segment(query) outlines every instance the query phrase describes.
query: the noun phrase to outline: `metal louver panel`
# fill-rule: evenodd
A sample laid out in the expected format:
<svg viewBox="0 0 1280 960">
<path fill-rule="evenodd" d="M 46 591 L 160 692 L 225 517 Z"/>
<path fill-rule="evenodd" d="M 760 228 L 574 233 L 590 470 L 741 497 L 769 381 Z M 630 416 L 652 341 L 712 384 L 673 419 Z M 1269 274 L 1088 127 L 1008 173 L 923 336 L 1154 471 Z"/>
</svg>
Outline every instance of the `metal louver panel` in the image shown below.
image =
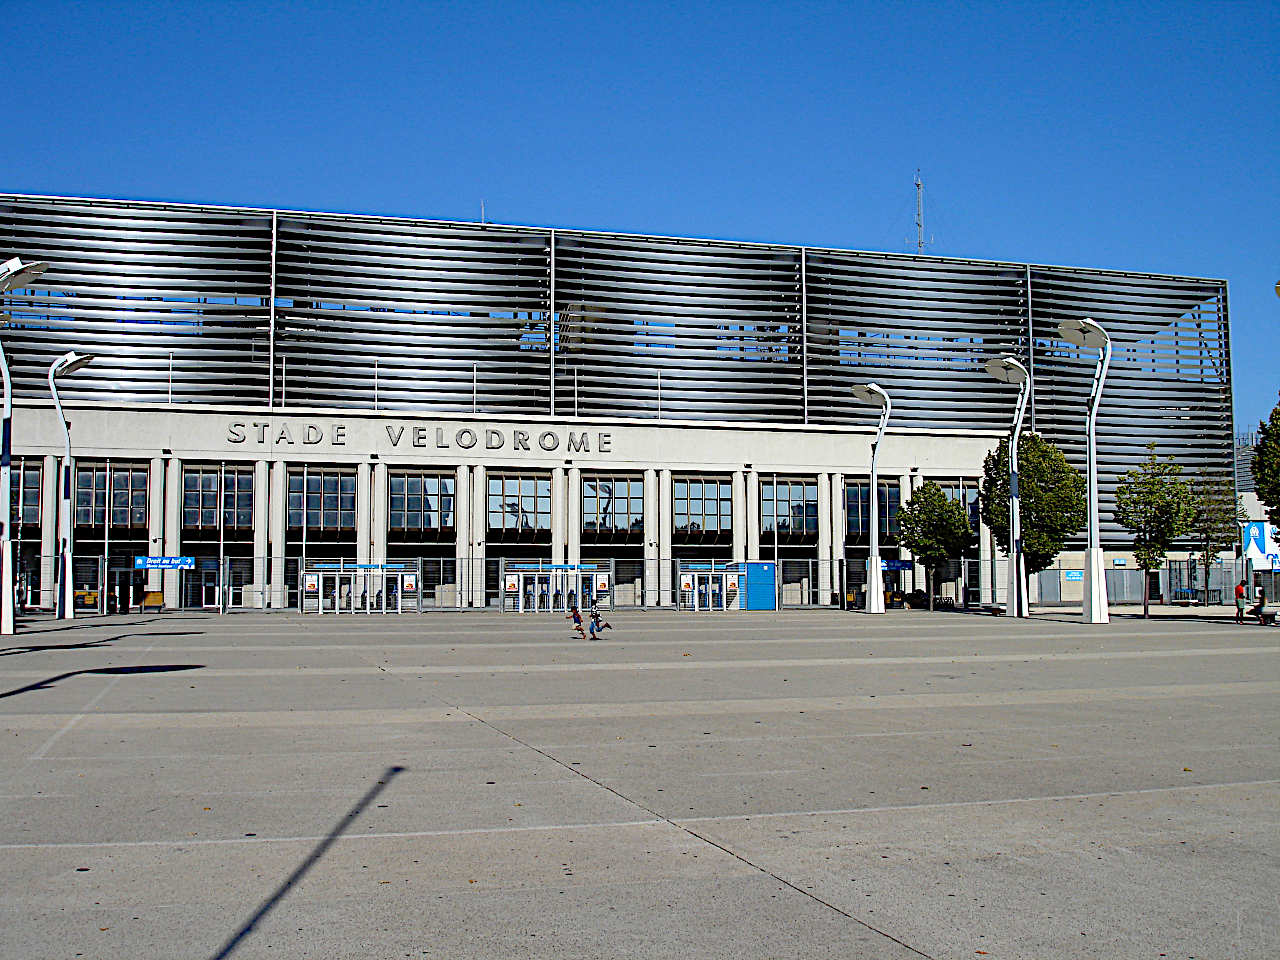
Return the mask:
<svg viewBox="0 0 1280 960">
<path fill-rule="evenodd" d="M 558 413 L 666 418 L 798 422 L 803 416 L 803 340 L 800 322 L 800 258 L 798 250 L 643 238 L 556 233 L 557 377 L 555 382 Z"/>
<path fill-rule="evenodd" d="M 1030 269 L 1034 326 L 1035 428 L 1062 449 L 1070 461 L 1083 471 L 1086 459 L 1085 420 L 1087 402 L 1098 353 L 1058 341 L 1056 330 L 1062 320 L 1089 317 L 1102 325 L 1112 339 L 1113 354 L 1097 417 L 1100 508 L 1103 541 L 1128 542 L 1112 517 L 1115 489 L 1122 475 L 1146 458 L 1148 442 L 1156 442 L 1158 454 L 1174 456 L 1188 478 L 1230 475 L 1234 463 L 1227 317 L 1224 286 L 1218 282 L 1047 268 Z"/>
<path fill-rule="evenodd" d="M 267 401 L 266 362 L 269 348 L 270 216 L 254 212 L 118 202 L 0 198 L 0 259 L 46 260 L 51 266 L 30 288 L 5 295 L 5 309 L 13 318 L 3 334 L 16 396 L 48 396 L 46 379 L 50 362 L 68 350 L 96 354 L 95 362 L 59 387 L 67 399 L 214 403 Z"/>
<path fill-rule="evenodd" d="M 1114 356 L 1099 418 L 1103 535 L 1112 544 L 1124 540 L 1110 519 L 1115 485 L 1154 440 L 1193 476 L 1231 472 L 1233 448 L 1226 284 L 1213 280 L 915 256 L 491 225 L 151 203 L 0 195 L 0 259 L 47 260 L 52 267 L 29 288 L 3 296 L 14 322 L 1 332 L 18 397 L 45 398 L 48 364 L 67 349 L 96 353 L 99 359 L 62 385 L 68 399 L 398 409 L 416 412 L 718 420 L 778 424 L 873 425 L 876 412 L 853 402 L 849 386 L 874 379 L 894 397 L 893 429 L 1006 431 L 1017 391 L 988 378 L 984 361 L 1008 352 L 1026 360 L 1034 378 L 1030 422 L 1083 468 L 1085 407 L 1095 359 L 1055 339 L 1059 321 L 1091 316 L 1113 336 Z"/>
<path fill-rule="evenodd" d="M 990 357 L 1011 353 L 1024 359 L 1027 327 L 1024 267 L 882 255 L 808 251 L 807 281 L 809 420 L 816 423 L 875 423 L 878 412 L 853 400 L 850 384 L 872 381 L 885 389 L 893 400 L 893 426 L 1008 430 L 1018 388 L 996 382 L 982 368 Z"/>
<path fill-rule="evenodd" d="M 501 413 L 545 413 L 548 409 L 550 360 L 548 330 L 550 257 L 547 233 L 490 227 L 348 220 L 280 215 L 277 230 L 277 390 L 290 404 Z"/>
</svg>

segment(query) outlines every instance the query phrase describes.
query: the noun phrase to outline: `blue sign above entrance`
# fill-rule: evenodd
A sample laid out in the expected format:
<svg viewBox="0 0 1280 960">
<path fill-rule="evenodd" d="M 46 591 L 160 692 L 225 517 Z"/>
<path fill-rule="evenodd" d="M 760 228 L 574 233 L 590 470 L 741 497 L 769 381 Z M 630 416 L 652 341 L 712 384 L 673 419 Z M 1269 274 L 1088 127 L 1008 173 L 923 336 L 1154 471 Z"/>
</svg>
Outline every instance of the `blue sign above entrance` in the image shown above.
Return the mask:
<svg viewBox="0 0 1280 960">
<path fill-rule="evenodd" d="M 194 569 L 194 558 L 189 556 L 134 556 L 134 569 L 150 570 Z"/>
</svg>

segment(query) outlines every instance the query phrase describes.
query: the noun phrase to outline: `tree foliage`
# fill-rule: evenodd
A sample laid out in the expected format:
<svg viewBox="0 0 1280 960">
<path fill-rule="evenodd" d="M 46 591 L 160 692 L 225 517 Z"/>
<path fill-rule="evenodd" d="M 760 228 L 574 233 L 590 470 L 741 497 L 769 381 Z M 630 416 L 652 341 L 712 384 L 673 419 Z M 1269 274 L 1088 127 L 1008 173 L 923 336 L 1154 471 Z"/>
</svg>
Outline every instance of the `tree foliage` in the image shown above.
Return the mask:
<svg viewBox="0 0 1280 960">
<path fill-rule="evenodd" d="M 908 549 L 925 568 L 931 610 L 933 605 L 933 587 L 936 571 L 949 560 L 960 557 L 975 539 L 964 506 L 958 501 L 948 499 L 940 487 L 934 482 L 926 481 L 900 509 L 898 515 L 900 543 Z"/>
<path fill-rule="evenodd" d="M 1088 518 L 1085 477 L 1069 463 L 1058 448 L 1035 433 L 1023 433 L 1019 442 L 1019 493 L 1023 556 L 1028 574 L 1048 569 L 1068 539 L 1085 527 Z M 1009 465 L 1008 440 L 1001 440 L 999 446 L 985 458 L 980 494 L 981 517 L 1004 553 L 1011 551 L 1009 529 Z"/>
<path fill-rule="evenodd" d="M 1254 450 L 1252 470 L 1257 496 L 1267 509 L 1267 518 L 1273 524 L 1280 526 L 1280 403 L 1276 404 L 1266 421 L 1259 422 L 1258 437 Z"/>
<path fill-rule="evenodd" d="M 1156 453 L 1156 444 L 1152 442 L 1147 445 L 1148 456 L 1142 465 L 1126 473 L 1117 488 L 1115 520 L 1134 535 L 1134 558 L 1141 569 L 1148 572 L 1161 567 L 1174 540 L 1185 535 L 1191 528 L 1196 512 L 1192 489 L 1181 477 L 1181 466 L 1168 457 L 1162 458 Z M 1149 580 L 1144 577 L 1143 603 L 1145 616 L 1149 616 Z"/>
<path fill-rule="evenodd" d="M 1242 503 L 1237 497 L 1233 478 L 1228 474 L 1209 474 L 1192 482 L 1192 495 L 1195 513 L 1189 530 L 1200 553 L 1200 561 L 1204 569 L 1204 581 L 1207 602 L 1207 591 L 1211 566 L 1219 552 L 1230 548 L 1240 541 L 1240 522 L 1247 517 Z"/>
<path fill-rule="evenodd" d="M 1138 567 L 1148 571 L 1158 569 L 1163 563 L 1173 541 L 1187 534 L 1197 513 L 1191 487 L 1181 476 L 1181 467 L 1169 457 L 1160 457 L 1156 451 L 1156 444 L 1152 442 L 1147 445 L 1148 456 L 1142 465 L 1125 474 L 1116 491 L 1115 520 L 1134 535 L 1134 554 Z"/>
</svg>

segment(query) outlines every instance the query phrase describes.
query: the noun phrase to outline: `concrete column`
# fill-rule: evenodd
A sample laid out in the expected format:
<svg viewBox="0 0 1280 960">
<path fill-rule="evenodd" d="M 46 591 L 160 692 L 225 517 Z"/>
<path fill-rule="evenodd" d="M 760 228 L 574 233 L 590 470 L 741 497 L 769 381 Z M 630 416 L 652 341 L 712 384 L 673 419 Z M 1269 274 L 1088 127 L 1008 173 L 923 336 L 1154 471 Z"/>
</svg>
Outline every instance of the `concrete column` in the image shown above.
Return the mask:
<svg viewBox="0 0 1280 960">
<path fill-rule="evenodd" d="M 167 462 L 164 498 L 164 556 L 181 556 L 181 537 L 183 482 L 183 464 L 181 459 L 171 457 Z M 172 610 L 180 605 L 180 584 L 181 570 L 165 570 L 163 576 L 164 606 Z"/>
<path fill-rule="evenodd" d="M 482 465 L 477 465 L 472 468 L 471 527 L 472 545 L 471 558 L 471 606 L 483 608 L 486 603 L 485 582 L 487 523 L 487 489 L 486 468 Z"/>
<path fill-rule="evenodd" d="M 371 541 L 370 558 L 371 563 L 385 563 L 387 559 L 387 541 L 389 517 L 389 482 L 387 465 L 382 462 L 372 463 L 372 495 L 370 509 L 370 537 Z"/>
<path fill-rule="evenodd" d="M 996 602 L 993 592 L 992 569 L 992 538 L 989 529 L 986 524 L 980 521 L 979 536 L 979 580 L 980 602 L 984 605 L 990 605 Z"/>
<path fill-rule="evenodd" d="M 908 591 L 916 589 L 925 589 L 925 577 L 923 569 L 919 564 L 913 564 L 909 584 L 904 584 L 904 588 Z M 913 492 L 911 475 L 903 475 L 898 478 L 900 490 L 900 504 L 905 505 L 909 500 Z M 913 555 L 904 547 L 900 547 L 900 557 L 904 560 L 914 560 Z M 886 477 L 886 481 L 891 481 L 892 478 Z"/>
<path fill-rule="evenodd" d="M 551 484 L 551 563 L 560 565 L 564 564 L 566 549 L 566 531 L 568 524 L 566 496 L 565 490 L 566 482 L 566 472 L 564 467 L 556 467 L 552 469 Z"/>
<path fill-rule="evenodd" d="M 751 470 L 746 473 L 746 509 L 747 523 L 746 540 L 747 560 L 757 562 L 760 558 L 760 539 L 761 531 L 759 475 L 757 471 Z"/>
<path fill-rule="evenodd" d="M 287 502 L 287 463 L 278 461 L 270 464 L 268 511 L 269 521 L 269 548 L 270 572 L 269 605 L 277 610 L 287 607 L 286 568 Z"/>
<path fill-rule="evenodd" d="M 371 471 L 368 463 L 359 463 L 357 467 L 355 516 L 356 534 L 356 563 L 361 564 L 369 564 L 370 543 Z"/>
<path fill-rule="evenodd" d="M 844 569 L 846 530 L 846 507 L 844 475 L 840 473 L 830 474 L 830 527 L 831 535 L 829 556 L 832 580 L 832 590 L 838 594 L 843 588 L 842 584 L 847 583 L 847 575 Z"/>
<path fill-rule="evenodd" d="M 567 470 L 567 562 L 575 565 L 581 563 L 582 505 L 582 484 L 580 468 L 573 467 Z"/>
<path fill-rule="evenodd" d="M 148 555 L 162 555 L 164 551 L 165 487 L 165 467 L 163 458 L 157 457 L 151 459 L 149 468 L 147 504 L 148 518 Z M 146 590 L 151 591 L 162 590 L 163 571 L 151 570 L 146 573 Z"/>
<path fill-rule="evenodd" d="M 666 606 L 675 605 L 672 593 L 672 561 L 673 513 L 672 476 L 671 469 L 659 469 L 659 494 L 658 507 L 659 533 L 659 578 L 660 604 Z"/>
<path fill-rule="evenodd" d="M 644 603 L 646 607 L 655 607 L 658 603 L 658 561 L 659 545 L 658 518 L 658 482 L 656 469 L 644 470 L 643 507 L 644 571 Z"/>
<path fill-rule="evenodd" d="M 819 604 L 826 605 L 830 604 L 832 579 L 830 558 L 831 554 L 832 531 L 830 522 L 831 508 L 831 491 L 830 474 L 819 473 L 817 479 L 817 517 L 818 521 L 817 578 L 817 596 Z"/>
<path fill-rule="evenodd" d="M 468 605 L 470 581 L 471 531 L 470 493 L 470 470 L 467 465 L 457 466 L 454 488 L 454 517 L 456 541 L 455 547 L 456 567 L 455 579 L 457 594 L 456 605 L 460 607 Z"/>
<path fill-rule="evenodd" d="M 55 560 L 58 550 L 58 528 L 57 513 L 59 506 L 59 458 L 52 455 L 44 456 L 41 478 L 41 543 L 40 576 L 41 589 L 39 602 L 41 607 L 54 609 L 56 596 Z"/>
<path fill-rule="evenodd" d="M 747 526 L 746 505 L 746 479 L 744 471 L 735 470 L 732 475 L 732 558 L 735 563 L 743 563 L 746 559 Z"/>
<path fill-rule="evenodd" d="M 259 460 L 254 465 L 253 508 L 254 538 L 253 561 L 253 589 L 257 595 L 250 603 L 262 609 L 266 609 L 269 592 L 268 568 L 269 516 L 269 461 Z"/>
</svg>

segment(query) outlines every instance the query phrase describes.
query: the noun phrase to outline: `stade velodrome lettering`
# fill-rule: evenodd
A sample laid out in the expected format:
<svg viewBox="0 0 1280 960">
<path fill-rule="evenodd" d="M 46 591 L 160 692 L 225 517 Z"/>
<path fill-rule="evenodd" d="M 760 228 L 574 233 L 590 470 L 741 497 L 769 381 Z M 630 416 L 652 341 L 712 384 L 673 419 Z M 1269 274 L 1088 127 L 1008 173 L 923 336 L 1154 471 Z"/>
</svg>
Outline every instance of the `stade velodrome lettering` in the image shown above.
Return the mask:
<svg viewBox="0 0 1280 960">
<path fill-rule="evenodd" d="M 462 427 L 457 429 L 422 425 L 388 423 L 383 425 L 391 448 L 471 449 L 554 452 L 562 449 L 566 452 L 611 453 L 613 440 L 611 432 L 563 430 L 535 430 Z M 338 447 L 347 445 L 347 423 L 273 423 L 261 421 L 233 421 L 228 424 L 226 440 L 230 443 L 264 446 L 317 446 L 327 441 L 330 446 Z"/>
</svg>

